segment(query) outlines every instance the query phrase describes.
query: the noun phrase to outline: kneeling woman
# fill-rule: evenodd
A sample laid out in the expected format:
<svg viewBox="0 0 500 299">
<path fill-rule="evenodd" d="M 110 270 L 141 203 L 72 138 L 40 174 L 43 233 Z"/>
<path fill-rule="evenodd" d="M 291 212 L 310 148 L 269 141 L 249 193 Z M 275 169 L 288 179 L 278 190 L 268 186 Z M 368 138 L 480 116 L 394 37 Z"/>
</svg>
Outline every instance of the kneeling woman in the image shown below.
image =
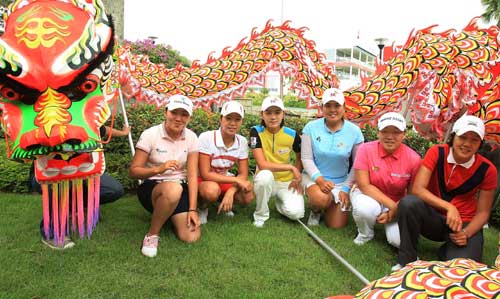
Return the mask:
<svg viewBox="0 0 500 299">
<path fill-rule="evenodd" d="M 146 210 L 152 213 L 150 228 L 144 239 L 141 251 L 143 255 L 150 257 L 156 257 L 160 231 L 165 222 L 170 219 L 175 229 L 177 237 L 184 242 L 194 242 L 200 239 L 199 219 L 197 212 L 197 196 L 198 140 L 196 134 L 185 127 L 191 117 L 193 104 L 189 98 L 179 95 L 174 95 L 170 99 L 165 112 L 166 121 L 159 125 L 149 128 L 142 133 L 136 146 L 136 151 L 130 166 L 129 173 L 131 178 L 146 180 L 139 186 L 137 191 L 140 202 Z"/>
<path fill-rule="evenodd" d="M 199 192 L 202 206 L 199 215 L 201 224 L 206 224 L 208 216 L 208 205 L 221 199 L 217 213 L 225 212 L 227 216 L 234 216 L 232 211 L 234 200 L 242 205 L 248 205 L 253 199 L 253 188 L 252 184 L 248 179 L 248 146 L 246 138 L 241 135 L 237 134 L 243 124 L 244 110 L 241 104 L 236 101 L 227 101 L 222 107 L 221 112 L 220 129 L 201 133 L 199 137 L 199 167 L 200 173 Z M 238 167 L 236 176 L 229 171 L 235 166 L 235 163 Z"/>
<path fill-rule="evenodd" d="M 448 144 L 434 146 L 429 149 L 417 173 L 412 190 L 413 194 L 402 199 L 398 209 L 398 222 L 400 230 L 401 243 L 398 255 L 398 264 L 392 268 L 395 270 L 417 259 L 417 245 L 419 236 L 422 235 L 430 240 L 444 242 L 438 253 L 439 260 L 447 260 L 455 258 L 469 258 L 481 262 L 483 247 L 483 226 L 488 220 L 495 190 L 497 185 L 497 171 L 491 162 L 477 153 L 484 137 L 485 130 L 482 120 L 474 116 L 467 115 L 462 117 L 454 124 L 452 133 Z"/>
<path fill-rule="evenodd" d="M 250 146 L 257 165 L 257 173 L 254 178 L 254 189 L 256 200 L 256 209 L 254 213 L 254 226 L 261 229 L 270 217 L 268 205 L 271 196 L 276 195 L 275 204 L 278 212 L 292 220 L 296 220 L 304 217 L 304 205 L 303 192 L 301 186 L 301 174 L 302 166 L 300 156 L 300 148 L 301 140 L 299 135 L 292 129 L 284 126 L 284 105 L 280 97 L 270 96 L 263 100 L 261 107 L 262 124 L 252 127 L 250 134 Z M 295 152 L 296 158 L 294 165 L 290 164 L 292 152 Z"/>
<path fill-rule="evenodd" d="M 353 216 L 358 229 L 358 234 L 353 242 L 359 246 L 374 238 L 374 223 L 384 224 L 387 241 L 394 247 L 399 248 L 400 240 L 399 230 L 396 217 L 399 200 L 406 195 L 420 165 L 421 159 L 417 153 L 402 142 L 405 136 L 406 122 L 403 116 L 395 112 L 390 112 L 381 116 L 378 122 L 378 140 L 362 144 L 358 150 L 353 167 L 355 171 L 355 178 L 357 186 L 352 192 L 351 199 L 353 210 Z"/>
<path fill-rule="evenodd" d="M 349 159 L 354 160 L 357 148 L 364 140 L 361 130 L 354 124 L 344 118 L 345 110 L 345 99 L 341 90 L 335 88 L 331 88 L 324 91 L 322 99 L 322 112 L 324 117 L 307 123 L 303 130 L 302 143 L 302 161 L 305 171 L 303 181 L 311 210 L 307 223 L 311 226 L 318 225 L 323 211 L 325 223 L 328 227 L 339 228 L 344 227 L 347 223 L 349 215 L 347 211 L 350 205 L 349 194 L 354 179 L 353 170 L 349 171 Z"/>
</svg>

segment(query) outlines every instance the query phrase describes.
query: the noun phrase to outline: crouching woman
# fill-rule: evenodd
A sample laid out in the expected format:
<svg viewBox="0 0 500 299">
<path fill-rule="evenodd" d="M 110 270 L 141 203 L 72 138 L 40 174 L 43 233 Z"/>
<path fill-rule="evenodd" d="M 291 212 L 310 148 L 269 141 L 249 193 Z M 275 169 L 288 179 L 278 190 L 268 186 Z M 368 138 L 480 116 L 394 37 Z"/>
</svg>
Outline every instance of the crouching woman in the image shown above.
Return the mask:
<svg viewBox="0 0 500 299">
<path fill-rule="evenodd" d="M 497 172 L 493 164 L 477 152 L 483 140 L 485 131 L 482 120 L 474 116 L 467 115 L 462 117 L 455 123 L 448 144 L 434 146 L 429 149 L 417 173 L 412 190 L 413 194 L 402 199 L 399 205 L 398 218 L 401 240 L 398 256 L 398 263 L 393 270 L 417 259 L 417 243 L 420 235 L 434 241 L 444 242 L 438 253 L 439 260 L 449 260 L 455 258 L 468 258 L 481 262 L 483 249 L 483 226 L 488 220 L 495 190 L 497 186 Z"/>
<path fill-rule="evenodd" d="M 136 151 L 129 169 L 130 178 L 145 180 L 138 188 L 137 192 L 140 201 L 144 208 L 152 214 L 150 227 L 144 239 L 141 251 L 144 256 L 151 257 L 156 257 L 160 230 L 169 218 L 174 227 L 177 237 L 184 242 L 194 242 L 200 239 L 200 232 L 197 208 L 197 201 L 198 185 L 197 180 L 198 158 L 198 140 L 195 133 L 186 128 L 192 114 L 193 104 L 189 98 L 179 95 L 174 95 L 170 99 L 165 112 L 165 122 L 145 130 L 141 135 L 136 146 Z"/>
</svg>

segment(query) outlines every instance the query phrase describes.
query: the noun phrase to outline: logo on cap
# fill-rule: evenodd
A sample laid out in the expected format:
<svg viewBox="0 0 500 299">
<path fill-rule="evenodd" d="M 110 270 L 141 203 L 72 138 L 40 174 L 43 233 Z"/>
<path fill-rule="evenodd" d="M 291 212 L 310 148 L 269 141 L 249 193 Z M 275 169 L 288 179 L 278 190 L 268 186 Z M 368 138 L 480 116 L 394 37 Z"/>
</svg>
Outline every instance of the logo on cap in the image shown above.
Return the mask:
<svg viewBox="0 0 500 299">
<path fill-rule="evenodd" d="M 332 101 L 334 101 L 341 105 L 344 105 L 345 99 L 345 98 L 342 91 L 336 88 L 330 88 L 326 90 L 325 90 L 323 94 L 322 100 L 322 104 L 324 105 L 329 102 Z"/>
<path fill-rule="evenodd" d="M 406 127 L 406 121 L 403 116 L 398 113 L 394 112 L 389 112 L 383 115 L 382 115 L 378 122 L 378 129 L 381 130 L 389 126 L 393 126 L 397 128 L 397 129 L 401 131 L 405 131 Z"/>
</svg>

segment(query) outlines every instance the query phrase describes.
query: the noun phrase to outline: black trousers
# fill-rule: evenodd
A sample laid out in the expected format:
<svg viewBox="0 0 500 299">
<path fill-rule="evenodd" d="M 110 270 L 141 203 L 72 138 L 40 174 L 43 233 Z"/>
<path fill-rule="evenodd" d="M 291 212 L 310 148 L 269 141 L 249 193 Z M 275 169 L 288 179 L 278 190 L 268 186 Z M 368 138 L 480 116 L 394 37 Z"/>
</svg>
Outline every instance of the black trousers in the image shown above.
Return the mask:
<svg viewBox="0 0 500 299">
<path fill-rule="evenodd" d="M 471 236 L 469 238 L 466 246 L 462 247 L 457 246 L 450 240 L 449 235 L 451 232 L 450 228 L 446 225 L 446 218 L 432 207 L 425 203 L 424 201 L 413 195 L 408 195 L 401 200 L 398 207 L 398 222 L 400 233 L 401 242 L 398 254 L 397 262 L 403 266 L 417 259 L 417 248 L 420 235 L 433 241 L 444 242 L 439 250 L 438 255 L 439 260 L 449 260 L 455 258 L 469 258 L 479 262 L 482 260 L 482 255 L 484 239 L 482 230 Z M 469 223 L 464 223 L 462 227 L 466 227 Z"/>
</svg>

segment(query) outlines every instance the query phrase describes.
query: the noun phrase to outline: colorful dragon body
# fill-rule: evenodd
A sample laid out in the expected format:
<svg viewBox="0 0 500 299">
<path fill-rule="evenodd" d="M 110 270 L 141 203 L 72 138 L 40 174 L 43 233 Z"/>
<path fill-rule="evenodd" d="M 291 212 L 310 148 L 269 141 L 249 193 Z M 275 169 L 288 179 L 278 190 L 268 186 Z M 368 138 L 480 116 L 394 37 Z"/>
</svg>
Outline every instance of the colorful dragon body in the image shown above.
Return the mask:
<svg viewBox="0 0 500 299">
<path fill-rule="evenodd" d="M 450 30 L 439 33 L 432 33 L 432 26 L 410 35 L 405 45 L 398 51 L 383 65 L 379 65 L 375 75 L 370 78 L 364 78 L 361 86 L 346 91 L 348 118 L 358 122 L 370 122 L 386 111 L 391 110 L 410 112 L 414 126 L 424 137 L 442 139 L 457 118 L 465 112 L 476 115 L 484 120 L 486 127 L 486 140 L 496 143 L 500 142 L 500 97 L 499 93 L 500 67 L 499 62 L 498 27 L 494 26 L 486 29 L 478 28 L 475 17 L 461 32 Z"/>
<path fill-rule="evenodd" d="M 189 69 L 179 66 L 173 69 L 167 69 L 162 65 L 157 65 L 150 63 L 147 57 L 131 54 L 128 47 L 118 48 L 118 67 L 119 71 L 118 80 L 125 94 L 129 97 L 134 97 L 138 100 L 164 107 L 170 95 L 181 94 L 191 97 L 197 107 L 209 107 L 214 102 L 218 103 L 238 97 L 242 97 L 247 89 L 253 85 L 263 85 L 266 73 L 270 71 L 277 71 L 284 76 L 292 78 L 291 88 L 296 90 L 301 98 L 307 99 L 309 106 L 315 106 L 326 88 L 338 86 L 338 81 L 333 72 L 333 66 L 326 62 L 324 54 L 316 52 L 314 42 L 303 38 L 304 28 L 297 29 L 291 28 L 287 22 L 278 27 L 272 26 L 269 21 L 260 34 L 254 29 L 248 42 L 244 39 L 232 50 L 225 48 L 219 58 L 215 59 L 210 55 L 205 64 L 201 65 L 196 60 Z"/>
<path fill-rule="evenodd" d="M 335 296 L 327 297 L 326 299 L 348 299 L 409 298 L 485 298 L 500 298 L 500 271 L 469 259 L 454 259 L 449 261 L 437 262 L 417 261 L 409 264 L 402 269 L 370 283 L 354 296 Z"/>
<path fill-rule="evenodd" d="M 81 238 L 86 230 L 89 236 L 97 221 L 99 204 L 99 177 L 104 171 L 105 166 L 99 129 L 111 114 L 110 109 L 101 89 L 113 70 L 112 54 L 114 49 L 114 38 L 112 25 L 100 0 L 87 1 L 83 0 L 50 1 L 18 0 L 11 5 L 4 33 L 0 38 L 0 84 L 2 123 L 9 149 L 8 157 L 17 160 L 35 160 L 35 175 L 43 190 L 44 227 L 46 235 L 49 235 L 49 217 L 53 220 L 54 239 L 61 245 L 69 227 L 67 223 L 69 215 L 73 215 L 73 230 L 77 225 Z M 88 187 L 88 201 L 86 226 L 84 222 L 83 187 L 85 182 Z M 52 200 L 49 204 L 49 193 Z"/>
<path fill-rule="evenodd" d="M 373 122 L 383 112 L 392 110 L 410 112 L 414 127 L 427 138 L 442 139 L 457 117 L 465 112 L 481 117 L 485 121 L 487 133 L 486 139 L 497 144 L 500 140 L 498 80 L 499 74 L 498 27 L 494 26 L 481 30 L 476 23 L 477 19 L 473 19 L 461 32 L 450 30 L 439 33 L 432 33 L 433 26 L 412 33 L 403 47 L 382 65 L 378 65 L 375 75 L 369 78 L 365 77 L 361 86 L 345 91 L 347 118 L 362 124 Z M 204 66 L 195 61 L 190 69 L 179 67 L 169 69 L 150 63 L 146 57 L 131 55 L 128 48 L 120 48 L 118 53 L 120 69 L 118 78 L 125 94 L 162 107 L 172 94 L 183 94 L 194 98 L 197 106 L 208 107 L 213 102 L 220 102 L 242 96 L 250 85 L 264 83 L 265 71 L 276 70 L 292 79 L 292 89 L 298 90 L 298 97 L 308 100 L 308 108 L 317 107 L 325 88 L 338 85 L 333 71 L 333 64 L 325 60 L 323 55 L 316 52 L 313 42 L 303 38 L 303 29 L 290 29 L 288 22 L 274 28 L 269 22 L 259 35 L 254 29 L 248 43 L 242 41 L 231 51 L 226 48 L 219 59 L 209 58 Z"/>
</svg>

